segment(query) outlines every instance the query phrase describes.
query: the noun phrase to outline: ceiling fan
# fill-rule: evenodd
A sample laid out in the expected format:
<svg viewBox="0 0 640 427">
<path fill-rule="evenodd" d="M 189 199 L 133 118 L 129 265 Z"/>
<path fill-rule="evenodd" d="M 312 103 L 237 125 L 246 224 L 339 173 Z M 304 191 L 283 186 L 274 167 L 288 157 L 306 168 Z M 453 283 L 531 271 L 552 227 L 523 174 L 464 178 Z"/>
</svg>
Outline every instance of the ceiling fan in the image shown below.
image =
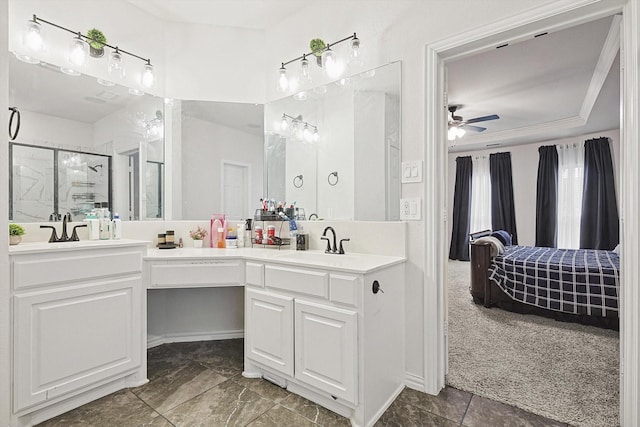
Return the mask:
<svg viewBox="0 0 640 427">
<path fill-rule="evenodd" d="M 462 137 L 467 129 L 476 132 L 482 132 L 486 130 L 486 127 L 475 126 L 470 124 L 499 119 L 500 117 L 496 114 L 478 117 L 466 120 L 461 116 L 455 114 L 456 111 L 462 108 L 462 105 L 449 105 L 448 109 L 450 113 L 448 124 L 449 130 L 448 135 L 448 139 L 451 140 Z"/>
</svg>

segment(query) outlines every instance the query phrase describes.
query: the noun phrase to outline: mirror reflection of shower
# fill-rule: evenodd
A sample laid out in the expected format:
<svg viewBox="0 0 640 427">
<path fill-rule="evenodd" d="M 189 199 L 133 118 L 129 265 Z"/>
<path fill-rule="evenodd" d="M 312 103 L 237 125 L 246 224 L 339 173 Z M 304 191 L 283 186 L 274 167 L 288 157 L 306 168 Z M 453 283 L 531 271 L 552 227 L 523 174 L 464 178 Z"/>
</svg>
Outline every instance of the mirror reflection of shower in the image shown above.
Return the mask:
<svg viewBox="0 0 640 427">
<path fill-rule="evenodd" d="M 163 119 L 163 114 L 161 110 L 156 110 L 155 117 L 147 122 L 145 126 L 144 133 L 146 138 L 150 138 L 155 139 L 162 137 L 164 132 Z"/>
<path fill-rule="evenodd" d="M 88 165 L 88 168 L 97 173 L 98 172 L 98 168 L 102 168 L 103 166 L 102 164 L 98 164 L 94 166 L 92 166 Z"/>
</svg>

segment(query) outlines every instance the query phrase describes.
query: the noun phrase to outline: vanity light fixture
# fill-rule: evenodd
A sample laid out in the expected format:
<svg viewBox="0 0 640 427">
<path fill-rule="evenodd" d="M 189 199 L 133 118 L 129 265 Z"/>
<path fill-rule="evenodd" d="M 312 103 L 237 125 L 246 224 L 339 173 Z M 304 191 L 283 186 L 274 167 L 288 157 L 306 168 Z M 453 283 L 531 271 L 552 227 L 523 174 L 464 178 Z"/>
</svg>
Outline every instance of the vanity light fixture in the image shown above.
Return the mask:
<svg viewBox="0 0 640 427">
<path fill-rule="evenodd" d="M 283 114 L 280 127 L 283 132 L 290 128 L 290 134 L 298 139 L 309 143 L 319 141 L 319 136 L 318 127 L 308 122 L 304 121 L 301 115 L 294 117 L 287 114 Z M 291 122 L 291 126 L 289 128 L 289 122 Z"/>
<path fill-rule="evenodd" d="M 306 53 L 296 58 L 282 63 L 278 73 L 277 88 L 279 92 L 295 91 L 299 86 L 309 85 L 312 81 L 308 57 L 321 53 L 321 65 L 326 76 L 332 79 L 340 77 L 345 72 L 345 61 L 338 56 L 332 48 L 339 44 L 347 41 L 351 41 L 351 49 L 348 64 L 358 66 L 362 65 L 362 60 L 360 48 L 360 40 L 354 32 L 352 35 L 327 45 L 319 51 Z M 286 66 L 300 60 L 300 71 L 298 76 L 294 77 L 288 75 Z"/>
<path fill-rule="evenodd" d="M 79 32 L 40 18 L 35 15 L 28 21 L 23 38 L 24 52 L 14 54 L 19 60 L 35 64 L 41 62 L 33 55 L 45 49 L 45 44 L 41 27 L 41 23 L 49 25 L 74 35 L 67 58 L 70 65 L 61 68 L 62 72 L 72 75 L 80 75 L 79 71 L 86 63 L 89 53 L 88 42 L 97 41 L 92 38 Z M 155 83 L 154 70 L 150 60 L 120 48 L 100 41 L 103 46 L 114 50 L 108 57 L 107 70 L 111 78 L 122 79 L 125 75 L 125 70 L 122 59 L 122 54 L 128 55 L 144 62 L 141 72 L 140 79 L 141 86 L 147 89 L 153 87 Z M 113 85 L 113 82 L 102 79 L 98 79 L 100 83 L 109 86 Z"/>
</svg>

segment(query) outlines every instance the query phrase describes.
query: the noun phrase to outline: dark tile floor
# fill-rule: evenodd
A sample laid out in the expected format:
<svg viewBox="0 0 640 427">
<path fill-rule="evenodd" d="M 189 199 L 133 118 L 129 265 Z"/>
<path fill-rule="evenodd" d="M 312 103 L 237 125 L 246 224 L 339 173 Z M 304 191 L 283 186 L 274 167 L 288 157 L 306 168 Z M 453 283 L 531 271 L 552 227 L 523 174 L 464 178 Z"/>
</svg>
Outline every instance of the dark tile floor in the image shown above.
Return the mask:
<svg viewBox="0 0 640 427">
<path fill-rule="evenodd" d="M 166 344 L 148 350 L 148 373 L 149 383 L 137 388 L 122 390 L 40 424 L 40 426 L 116 426 L 120 427 L 137 426 L 238 426 L 261 427 L 350 426 L 349 420 L 261 379 L 248 379 L 241 376 L 243 364 L 243 340 L 232 340 Z M 480 397 L 467 392 L 447 387 L 436 397 L 406 388 L 375 425 L 404 427 L 421 426 L 508 426 L 553 427 L 566 425 L 524 411 L 517 408 Z"/>
</svg>

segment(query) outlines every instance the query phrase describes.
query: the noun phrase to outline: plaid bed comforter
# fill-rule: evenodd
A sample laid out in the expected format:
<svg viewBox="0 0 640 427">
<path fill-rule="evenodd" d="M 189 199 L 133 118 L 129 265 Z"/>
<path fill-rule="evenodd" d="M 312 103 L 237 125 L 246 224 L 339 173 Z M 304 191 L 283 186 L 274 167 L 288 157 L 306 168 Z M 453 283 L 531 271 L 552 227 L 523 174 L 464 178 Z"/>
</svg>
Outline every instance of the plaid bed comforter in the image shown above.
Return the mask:
<svg viewBox="0 0 640 427">
<path fill-rule="evenodd" d="M 600 250 L 580 250 L 519 246 L 508 246 L 503 254 L 493 258 L 489 271 L 489 277 L 506 293 L 515 300 L 542 308 L 574 314 L 583 314 L 604 317 L 618 314 L 619 276 L 619 256 L 615 252 Z"/>
</svg>

